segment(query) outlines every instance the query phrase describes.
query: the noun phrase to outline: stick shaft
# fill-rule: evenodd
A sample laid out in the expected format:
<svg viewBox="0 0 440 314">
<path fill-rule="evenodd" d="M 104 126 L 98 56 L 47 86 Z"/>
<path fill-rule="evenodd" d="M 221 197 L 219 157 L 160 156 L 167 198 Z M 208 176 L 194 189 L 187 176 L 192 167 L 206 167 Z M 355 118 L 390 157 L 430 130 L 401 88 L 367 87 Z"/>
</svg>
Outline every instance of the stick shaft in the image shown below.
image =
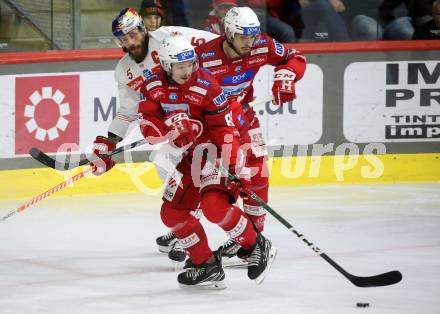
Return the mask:
<svg viewBox="0 0 440 314">
<path fill-rule="evenodd" d="M 69 186 L 75 182 L 82 178 L 89 173 L 93 171 L 93 167 L 90 167 L 85 170 L 77 174 L 62 182 L 42 193 L 34 197 L 23 204 L 19 207 L 11 211 L 0 219 L 0 223 L 1 222 L 13 216 L 18 213 L 23 211 L 33 205 L 48 197 Z"/>
</svg>

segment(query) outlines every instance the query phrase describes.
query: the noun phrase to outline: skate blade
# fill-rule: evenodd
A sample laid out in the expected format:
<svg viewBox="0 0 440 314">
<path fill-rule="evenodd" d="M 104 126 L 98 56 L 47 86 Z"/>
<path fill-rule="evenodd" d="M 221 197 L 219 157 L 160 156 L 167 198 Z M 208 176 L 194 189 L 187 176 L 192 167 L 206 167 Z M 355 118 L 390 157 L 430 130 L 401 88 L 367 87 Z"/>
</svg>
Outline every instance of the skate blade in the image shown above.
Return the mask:
<svg viewBox="0 0 440 314">
<path fill-rule="evenodd" d="M 159 252 L 164 253 L 169 253 L 174 246 L 174 243 L 178 241 L 177 240 L 176 238 L 175 240 L 171 241 L 168 246 L 164 246 L 158 245 L 158 248 Z"/>
<path fill-rule="evenodd" d="M 183 270 L 184 264 L 185 266 L 185 261 L 181 262 L 180 261 L 176 261 L 172 260 L 172 263 L 174 271 L 179 271 Z"/>
<path fill-rule="evenodd" d="M 189 285 L 179 284 L 179 285 L 182 289 L 189 290 L 208 291 L 212 290 L 213 291 L 218 290 L 222 290 L 226 289 L 226 286 L 223 281 L 207 281 L 209 282 L 205 282 L 195 285 Z"/>
<path fill-rule="evenodd" d="M 248 263 L 246 260 L 242 259 L 239 258 L 235 256 L 236 257 L 222 257 L 222 266 L 225 268 L 236 268 L 238 269 L 247 268 Z"/>
<path fill-rule="evenodd" d="M 259 285 L 264 281 L 264 280 L 271 267 L 274 260 L 276 258 L 277 250 L 275 247 L 271 247 L 270 251 L 269 252 L 269 258 L 268 260 L 266 269 L 255 279 L 254 280 L 258 286 Z"/>
<path fill-rule="evenodd" d="M 159 252 L 164 253 L 169 253 L 171 249 L 170 247 L 166 246 L 159 246 L 158 244 L 158 248 Z"/>
</svg>

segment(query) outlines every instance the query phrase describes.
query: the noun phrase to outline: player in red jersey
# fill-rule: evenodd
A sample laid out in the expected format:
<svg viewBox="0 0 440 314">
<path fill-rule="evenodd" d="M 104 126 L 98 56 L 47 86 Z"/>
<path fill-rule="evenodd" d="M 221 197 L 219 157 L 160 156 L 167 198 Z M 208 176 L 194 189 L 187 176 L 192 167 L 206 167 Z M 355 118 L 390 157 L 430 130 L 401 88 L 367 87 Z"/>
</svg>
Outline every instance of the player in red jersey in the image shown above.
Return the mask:
<svg viewBox="0 0 440 314">
<path fill-rule="evenodd" d="M 295 83 L 303 77 L 306 66 L 305 58 L 300 52 L 293 49 L 289 49 L 271 37 L 260 32 L 260 23 L 256 14 L 249 7 L 234 7 L 227 12 L 224 20 L 225 34 L 199 46 L 195 49 L 199 57 L 199 65 L 210 71 L 220 84 L 226 97 L 230 100 L 234 100 L 241 105 L 232 107 L 240 134 L 240 139 L 245 155 L 245 167 L 252 169 L 250 189 L 266 202 L 268 201 L 268 170 L 266 165 L 267 149 L 260 127 L 260 123 L 253 109 L 248 109 L 243 112 L 241 106 L 253 100 L 253 81 L 259 69 L 265 65 L 275 65 L 274 82 L 272 89 L 274 102 L 278 105 L 295 100 Z M 243 208 L 245 212 L 252 220 L 259 231 L 263 232 L 266 213 L 264 208 L 252 199 L 244 198 L 243 203 Z M 218 249 L 223 251 L 224 257 L 234 258 L 230 261 L 226 261 L 225 265 L 239 265 L 244 262 L 235 259 L 236 252 L 241 248 L 233 241 L 229 240 Z M 170 259 L 180 249 L 177 244 L 169 253 Z"/>
<path fill-rule="evenodd" d="M 271 37 L 260 33 L 260 24 L 257 16 L 249 7 L 234 7 L 229 10 L 224 19 L 225 34 L 197 47 L 196 52 L 200 56 L 199 65 L 210 71 L 220 84 L 228 100 L 234 100 L 243 105 L 253 100 L 253 80 L 259 69 L 266 64 L 275 66 L 274 81 L 272 89 L 275 104 L 279 105 L 295 100 L 295 83 L 302 78 L 306 67 L 305 58 L 301 53 L 293 49 L 289 49 Z M 246 159 L 245 165 L 253 170 L 250 187 L 256 194 L 266 202 L 268 201 L 268 172 L 266 164 L 267 150 L 258 119 L 253 109 L 247 109 L 243 114 L 241 106 L 233 107 L 234 116 L 238 117 L 240 134 L 242 144 L 248 144 L 249 150 L 245 151 Z M 265 211 L 260 205 L 251 199 L 245 198 L 243 202 L 244 210 L 252 220 L 260 232 L 264 230 Z M 221 247 L 224 253 L 233 257 L 240 247 L 230 240 Z"/>
<path fill-rule="evenodd" d="M 162 69 L 160 73 L 150 75 L 141 89 L 146 99 L 139 106 L 144 119 L 141 125 L 142 134 L 152 143 L 167 139 L 174 145 L 183 149 L 183 156 L 176 168 L 176 172 L 169 178 L 165 188 L 161 210 L 161 216 L 163 223 L 174 232 L 181 246 L 185 249 L 194 265 L 178 275 L 178 281 L 183 287 L 193 286 L 214 289 L 224 288 L 223 282 L 224 274 L 221 264 L 221 254 L 214 255 L 208 245 L 207 237 L 201 224 L 190 212 L 200 205 L 205 217 L 222 228 L 241 248 L 238 254 L 249 258 L 248 277 L 260 284 L 275 257 L 276 250 L 266 238 L 254 229 L 252 224 L 240 209 L 234 205 L 240 190 L 240 182 L 230 181 L 218 171 L 217 164 L 221 164 L 233 174 L 239 175 L 237 164 L 239 148 L 239 134 L 234 125 L 230 105 L 217 81 L 207 71 L 198 68 L 195 50 L 188 40 L 181 36 L 173 36 L 164 40 L 159 49 L 159 57 Z"/>
</svg>

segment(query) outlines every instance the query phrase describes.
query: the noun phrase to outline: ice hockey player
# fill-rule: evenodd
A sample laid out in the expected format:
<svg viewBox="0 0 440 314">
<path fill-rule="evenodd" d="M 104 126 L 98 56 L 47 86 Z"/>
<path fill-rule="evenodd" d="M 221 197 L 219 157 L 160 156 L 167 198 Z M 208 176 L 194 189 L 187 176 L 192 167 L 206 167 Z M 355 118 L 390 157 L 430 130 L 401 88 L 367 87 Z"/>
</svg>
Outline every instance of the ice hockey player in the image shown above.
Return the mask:
<svg viewBox="0 0 440 314">
<path fill-rule="evenodd" d="M 249 257 L 248 277 L 258 283 L 262 282 L 276 254 L 276 250 L 268 239 L 254 229 L 253 225 L 239 208 L 234 205 L 242 183 L 228 180 L 218 169 L 217 164 L 222 164 L 231 173 L 240 175 L 237 165 L 239 146 L 238 132 L 233 123 L 230 105 L 217 81 L 205 69 L 199 69 L 194 48 L 183 36 L 173 36 L 164 40 L 159 50 L 159 58 L 162 69 L 159 73 L 150 75 L 143 87 L 146 100 L 140 105 L 140 111 L 145 119 L 141 125 L 143 135 L 148 139 L 157 135 L 158 130 L 176 146 L 185 149 L 182 159 L 176 167 L 176 172 L 168 181 L 164 192 L 161 216 L 163 223 L 171 229 L 183 247 L 188 253 L 194 266 L 179 274 L 177 280 L 182 287 L 195 287 L 203 289 L 224 289 L 224 273 L 221 263 L 221 256 L 213 254 L 208 244 L 208 240 L 200 221 L 190 213 L 200 203 L 204 216 L 224 230 L 230 238 L 240 245 L 239 255 Z"/>
<path fill-rule="evenodd" d="M 230 100 L 234 100 L 243 105 L 253 100 L 253 80 L 259 69 L 266 64 L 275 66 L 272 91 L 276 106 L 295 100 L 295 83 L 303 77 L 306 66 L 305 58 L 300 52 L 293 49 L 289 49 L 268 35 L 260 33 L 260 23 L 256 14 L 249 7 L 233 7 L 226 14 L 224 20 L 225 34 L 197 47 L 196 51 L 199 56 L 199 65 L 210 71 L 220 84 L 226 97 Z M 252 108 L 242 112 L 239 105 L 232 109 L 242 124 L 238 126 L 242 145 L 248 143 L 251 151 L 246 152 L 246 167 L 253 169 L 250 186 L 251 190 L 266 202 L 268 201 L 268 172 L 266 164 L 267 150 L 258 118 Z M 243 203 L 243 208 L 245 212 L 252 220 L 260 232 L 264 230 L 265 210 L 250 198 L 244 198 Z M 233 258 L 240 247 L 233 241 L 229 240 L 218 249 L 223 251 L 223 256 Z M 173 234 L 168 234 L 157 240 L 163 244 L 173 238 Z M 239 264 L 239 261 L 227 261 L 226 263 Z M 178 252 L 170 252 L 170 255 L 177 255 Z M 179 251 L 178 247 L 174 248 Z"/>
<path fill-rule="evenodd" d="M 112 31 L 116 42 L 126 53 L 118 63 L 115 70 L 115 76 L 118 86 L 118 92 L 119 106 L 116 116 L 108 128 L 107 136 L 97 136 L 93 144 L 93 153 L 98 154 L 106 153 L 115 149 L 116 145 L 125 137 L 130 124 L 138 119 L 138 104 L 141 99 L 140 88 L 146 77 L 152 73 L 159 70 L 158 49 L 159 45 L 163 38 L 167 37 L 177 32 L 188 38 L 190 42 L 196 45 L 212 39 L 218 36 L 207 32 L 184 27 L 164 26 L 152 32 L 148 32 L 145 27 L 141 16 L 133 8 L 124 8 L 116 17 L 112 23 Z M 109 157 L 97 161 L 92 164 L 97 167 L 93 174 L 100 175 L 112 168 L 116 163 Z M 160 177 L 164 177 L 167 175 L 158 169 Z"/>
</svg>

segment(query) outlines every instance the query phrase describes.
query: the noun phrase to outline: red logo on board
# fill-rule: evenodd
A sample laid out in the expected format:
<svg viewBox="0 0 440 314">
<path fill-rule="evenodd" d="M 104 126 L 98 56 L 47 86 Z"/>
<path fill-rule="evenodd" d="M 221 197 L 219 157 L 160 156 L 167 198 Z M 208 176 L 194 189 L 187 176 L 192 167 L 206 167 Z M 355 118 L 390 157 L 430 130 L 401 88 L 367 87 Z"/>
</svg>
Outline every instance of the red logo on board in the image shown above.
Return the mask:
<svg viewBox="0 0 440 314">
<path fill-rule="evenodd" d="M 79 146 L 79 75 L 61 75 L 59 76 L 48 76 L 16 77 L 15 99 L 16 103 L 15 109 L 15 154 L 27 154 L 30 148 L 36 147 L 45 152 L 67 151 L 59 147 L 63 144 L 70 143 Z"/>
</svg>

